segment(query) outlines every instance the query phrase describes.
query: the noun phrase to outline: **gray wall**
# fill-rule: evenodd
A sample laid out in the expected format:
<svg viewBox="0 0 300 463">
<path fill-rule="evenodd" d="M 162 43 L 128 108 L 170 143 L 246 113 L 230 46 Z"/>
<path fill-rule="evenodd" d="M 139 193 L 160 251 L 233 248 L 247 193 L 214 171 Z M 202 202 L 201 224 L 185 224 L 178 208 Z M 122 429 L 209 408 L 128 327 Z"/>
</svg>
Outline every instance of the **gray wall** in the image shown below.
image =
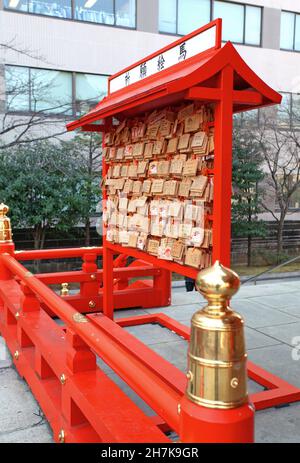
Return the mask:
<svg viewBox="0 0 300 463">
<path fill-rule="evenodd" d="M 280 49 L 280 30 L 281 12 L 279 9 L 271 8 L 267 8 L 265 7 L 263 11 L 262 39 L 262 45 L 264 48 L 275 49 Z"/>
<path fill-rule="evenodd" d="M 141 31 L 147 32 L 158 33 L 158 27 L 159 5 L 159 0 L 137 0 L 137 29 Z"/>
</svg>

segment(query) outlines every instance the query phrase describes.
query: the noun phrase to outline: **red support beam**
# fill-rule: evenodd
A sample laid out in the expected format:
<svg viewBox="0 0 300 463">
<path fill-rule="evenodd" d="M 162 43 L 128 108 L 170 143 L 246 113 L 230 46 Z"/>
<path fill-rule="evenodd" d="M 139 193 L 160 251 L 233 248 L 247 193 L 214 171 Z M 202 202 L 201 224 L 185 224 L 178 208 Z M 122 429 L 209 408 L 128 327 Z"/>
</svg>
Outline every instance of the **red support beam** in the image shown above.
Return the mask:
<svg viewBox="0 0 300 463">
<path fill-rule="evenodd" d="M 18 251 L 14 251 L 13 255 L 14 255 L 15 259 L 19 261 L 37 260 L 48 259 L 60 259 L 69 258 L 82 257 L 89 252 L 93 252 L 99 256 L 103 254 L 103 247 L 82 247 L 80 248 L 67 248 L 35 250 Z"/>
<path fill-rule="evenodd" d="M 185 99 L 191 100 L 210 101 L 220 101 L 222 98 L 222 92 L 220 88 L 215 88 L 196 86 L 198 87 L 192 87 L 187 90 L 186 94 Z M 262 95 L 256 91 L 242 90 L 233 90 L 233 104 L 248 105 L 252 105 L 254 106 L 262 104 Z"/>
<path fill-rule="evenodd" d="M 232 159 L 232 148 L 233 86 L 233 69 L 228 65 L 221 71 L 220 80 L 220 87 L 222 98 L 216 105 L 215 116 L 215 133 L 214 190 L 213 215 L 214 219 L 213 224 L 213 262 L 219 260 L 225 267 L 230 267 L 231 237 L 231 203 Z"/>
</svg>

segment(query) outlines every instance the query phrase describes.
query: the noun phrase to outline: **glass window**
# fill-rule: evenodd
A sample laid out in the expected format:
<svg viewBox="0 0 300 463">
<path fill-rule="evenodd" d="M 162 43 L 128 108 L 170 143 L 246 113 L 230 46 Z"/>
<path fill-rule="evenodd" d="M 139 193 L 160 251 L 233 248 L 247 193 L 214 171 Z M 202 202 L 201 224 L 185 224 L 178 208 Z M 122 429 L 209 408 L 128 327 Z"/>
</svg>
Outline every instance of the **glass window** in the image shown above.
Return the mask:
<svg viewBox="0 0 300 463">
<path fill-rule="evenodd" d="M 42 111 L 48 113 L 59 113 L 72 114 L 72 74 L 68 72 L 38 69 L 30 69 L 31 95 L 31 111 Z"/>
<path fill-rule="evenodd" d="M 292 120 L 293 124 L 299 126 L 300 124 L 300 94 L 292 94 Z"/>
<path fill-rule="evenodd" d="M 103 24 L 114 25 L 114 4 L 113 0 L 75 0 L 75 19 L 92 22 L 102 23 Z"/>
<path fill-rule="evenodd" d="M 293 50 L 294 46 L 294 35 L 295 17 L 295 13 L 283 12 L 281 14 L 281 24 L 280 43 L 280 47 L 283 49 L 289 50 Z"/>
<path fill-rule="evenodd" d="M 185 35 L 197 29 L 206 24 L 210 21 L 210 0 L 178 0 L 178 34 Z"/>
<path fill-rule="evenodd" d="M 107 76 L 102 76 L 87 74 L 81 74 L 77 73 L 76 76 L 76 101 L 77 111 L 80 112 L 89 110 L 90 107 L 93 106 L 107 94 Z"/>
<path fill-rule="evenodd" d="M 133 28 L 136 26 L 136 0 L 49 0 L 4 0 L 4 7 L 10 9 L 37 14 L 63 18 L 68 19 L 75 19 L 83 21 Z M 74 1 L 74 16 L 72 10 L 72 5 Z"/>
<path fill-rule="evenodd" d="M 288 125 L 290 124 L 291 114 L 291 94 L 289 93 L 281 93 L 282 97 L 282 101 L 281 104 L 278 108 L 278 120 L 279 124 Z"/>
<path fill-rule="evenodd" d="M 296 15 L 295 32 L 295 50 L 300 51 L 300 14 L 298 15 Z"/>
<path fill-rule="evenodd" d="M 29 88 L 29 72 L 28 68 L 13 66 L 6 66 L 5 69 L 6 93 L 6 111 L 30 111 Z"/>
<path fill-rule="evenodd" d="M 214 1 L 214 18 L 223 18 L 223 23 L 222 30 L 223 28 L 222 37 L 224 41 L 229 40 L 233 42 L 242 43 L 244 42 L 244 6 L 239 4 L 227 3 L 220 1 Z"/>
<path fill-rule="evenodd" d="M 257 109 L 252 109 L 254 110 L 246 111 L 242 113 L 243 117 L 244 124 L 246 124 L 258 126 L 259 122 L 259 110 Z"/>
<path fill-rule="evenodd" d="M 135 16 L 136 18 L 136 13 L 135 9 L 136 5 L 136 0 L 115 0 L 115 9 L 116 21 L 116 25 L 124 27 L 134 28 L 136 23 Z"/>
<path fill-rule="evenodd" d="M 161 32 L 172 33 L 177 34 L 177 26 L 176 22 L 177 12 L 177 0 L 159 0 L 159 31 Z"/>
<path fill-rule="evenodd" d="M 298 187 L 294 193 L 291 196 L 289 203 L 289 208 L 292 209 L 300 209 L 300 187 Z M 296 177 L 294 181 L 295 183 L 297 182 Z"/>
<path fill-rule="evenodd" d="M 107 76 L 78 73 L 74 74 L 75 84 L 73 88 L 73 73 L 71 72 L 12 66 L 5 66 L 6 94 L 6 107 L 7 111 L 44 112 L 48 114 L 75 115 L 75 107 L 77 113 L 83 110 L 87 110 L 94 105 L 107 94 Z"/>
<path fill-rule="evenodd" d="M 61 0 L 57 1 L 53 0 L 28 0 L 28 12 L 32 13 L 51 16 L 63 18 L 72 18 L 71 4 L 71 0 Z"/>
<path fill-rule="evenodd" d="M 19 11 L 28 12 L 28 0 L 4 0 L 4 7 L 7 8 Z"/>
<path fill-rule="evenodd" d="M 4 4 L 5 8 L 14 9 L 21 11 L 63 18 L 71 18 L 72 16 L 71 0 L 19 0 L 4 0 Z"/>
<path fill-rule="evenodd" d="M 260 45 L 261 41 L 261 8 L 246 5 L 246 13 L 245 22 L 245 43 L 251 45 Z"/>
</svg>

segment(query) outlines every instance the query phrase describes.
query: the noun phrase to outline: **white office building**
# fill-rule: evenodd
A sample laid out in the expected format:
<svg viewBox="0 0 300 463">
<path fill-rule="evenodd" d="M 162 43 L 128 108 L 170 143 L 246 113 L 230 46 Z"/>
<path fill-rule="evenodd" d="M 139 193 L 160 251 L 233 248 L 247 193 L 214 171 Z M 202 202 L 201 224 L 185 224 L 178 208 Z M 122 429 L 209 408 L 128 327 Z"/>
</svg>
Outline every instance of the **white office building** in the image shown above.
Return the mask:
<svg viewBox="0 0 300 463">
<path fill-rule="evenodd" d="M 241 1 L 209 0 L 0 0 L 0 113 L 9 112 L 10 116 L 26 116 L 36 110 L 55 113 L 55 102 L 59 101 L 68 106 L 67 115 L 73 119 L 88 108 L 82 102 L 88 100 L 92 104 L 99 100 L 106 92 L 108 76 L 173 41 L 178 36 L 183 35 L 218 17 L 223 18 L 223 40 L 233 42 L 244 59 L 270 86 L 284 94 L 284 103 L 292 106 L 300 102 L 300 0 L 248 0 L 246 4 Z M 37 99 L 33 89 L 33 81 L 48 86 L 44 98 Z M 14 95 L 14 88 L 18 82 L 26 82 L 26 91 Z M 259 117 L 258 111 L 253 117 Z"/>
</svg>

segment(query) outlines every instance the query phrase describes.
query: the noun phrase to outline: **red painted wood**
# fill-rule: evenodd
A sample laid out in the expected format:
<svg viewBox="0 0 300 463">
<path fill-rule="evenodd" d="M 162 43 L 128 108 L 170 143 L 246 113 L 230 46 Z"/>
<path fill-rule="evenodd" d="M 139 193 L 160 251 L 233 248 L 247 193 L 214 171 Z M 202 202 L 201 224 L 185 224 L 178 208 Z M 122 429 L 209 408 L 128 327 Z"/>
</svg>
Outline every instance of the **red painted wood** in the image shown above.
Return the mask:
<svg viewBox="0 0 300 463">
<path fill-rule="evenodd" d="M 92 252 L 98 255 L 102 255 L 103 251 L 103 247 L 93 247 L 87 248 L 81 247 L 83 248 L 65 248 L 51 249 L 33 250 L 19 251 L 15 251 L 14 254 L 15 259 L 19 261 L 38 260 L 46 259 L 67 258 L 82 257 L 88 252 Z"/>
<path fill-rule="evenodd" d="M 231 237 L 231 199 L 232 159 L 232 122 L 233 100 L 233 69 L 227 65 L 222 71 L 220 78 L 220 88 L 222 95 L 220 102 L 216 104 L 215 115 L 215 148 L 214 175 L 213 228 L 213 262 L 218 260 L 225 266 L 230 267 Z"/>
</svg>

